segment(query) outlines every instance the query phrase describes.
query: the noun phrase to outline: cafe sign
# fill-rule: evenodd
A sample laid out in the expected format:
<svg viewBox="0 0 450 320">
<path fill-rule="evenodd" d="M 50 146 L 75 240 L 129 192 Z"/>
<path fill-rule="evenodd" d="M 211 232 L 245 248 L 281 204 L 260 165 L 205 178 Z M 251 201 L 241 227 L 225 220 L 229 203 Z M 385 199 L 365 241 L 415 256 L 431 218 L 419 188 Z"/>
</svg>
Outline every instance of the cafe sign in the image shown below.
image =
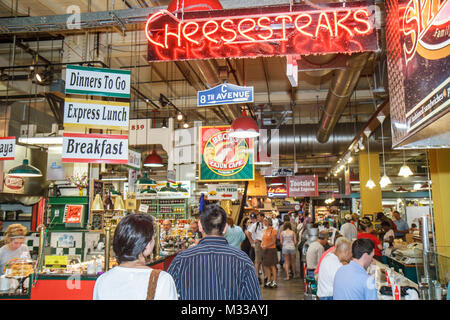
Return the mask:
<svg viewBox="0 0 450 320">
<path fill-rule="evenodd" d="M 16 137 L 1 137 L 0 140 L 0 160 L 14 160 L 15 158 L 15 149 Z"/>
<path fill-rule="evenodd" d="M 62 162 L 87 163 L 103 163 L 128 164 L 128 135 L 114 135 L 92 134 L 64 133 L 63 135 L 62 158 Z"/>
<path fill-rule="evenodd" d="M 243 181 L 254 180 L 255 174 L 253 155 L 253 139 L 247 139 L 233 138 L 228 135 L 231 126 L 221 126 L 217 127 L 201 127 L 200 141 L 199 146 L 199 181 Z"/>
<path fill-rule="evenodd" d="M 283 186 L 272 186 L 268 188 L 267 195 L 270 198 L 286 198 L 287 196 L 287 189 L 285 185 L 281 185 Z"/>
<path fill-rule="evenodd" d="M 66 98 L 64 106 L 64 127 L 68 126 L 73 127 L 101 128 L 119 130 L 128 130 L 129 124 L 129 117 L 130 113 L 129 108 L 129 103 L 91 100 L 74 99 Z"/>
<path fill-rule="evenodd" d="M 67 65 L 65 81 L 65 90 L 66 94 L 72 94 L 91 95 L 112 97 L 125 98 L 130 98 L 131 78 L 131 72 L 127 70 L 118 70 L 78 66 L 72 65 Z"/>
<path fill-rule="evenodd" d="M 234 200 L 238 199 L 238 185 L 236 184 L 209 184 L 208 187 L 208 192 L 207 199 L 210 200 Z"/>
</svg>

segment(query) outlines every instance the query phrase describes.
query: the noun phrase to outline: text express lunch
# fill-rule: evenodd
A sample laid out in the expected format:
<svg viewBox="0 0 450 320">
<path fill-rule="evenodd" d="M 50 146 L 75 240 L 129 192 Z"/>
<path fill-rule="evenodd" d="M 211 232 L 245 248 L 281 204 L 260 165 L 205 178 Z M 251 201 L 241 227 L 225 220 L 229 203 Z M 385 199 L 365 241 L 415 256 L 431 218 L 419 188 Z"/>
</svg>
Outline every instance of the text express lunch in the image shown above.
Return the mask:
<svg viewBox="0 0 450 320">
<path fill-rule="evenodd" d="M 91 134 L 63 133 L 63 143 L 62 162 L 101 163 L 111 163 L 128 164 L 128 135 L 113 135 Z"/>
</svg>

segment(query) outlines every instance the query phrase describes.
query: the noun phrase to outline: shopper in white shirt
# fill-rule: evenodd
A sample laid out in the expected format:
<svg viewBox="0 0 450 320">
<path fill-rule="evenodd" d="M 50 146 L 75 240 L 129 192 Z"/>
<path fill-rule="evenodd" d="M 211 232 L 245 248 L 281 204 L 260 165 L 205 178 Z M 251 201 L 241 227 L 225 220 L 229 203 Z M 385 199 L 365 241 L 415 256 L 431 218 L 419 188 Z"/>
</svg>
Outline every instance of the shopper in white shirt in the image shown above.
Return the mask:
<svg viewBox="0 0 450 320">
<path fill-rule="evenodd" d="M 352 241 L 357 238 L 357 229 L 355 225 L 351 223 L 352 219 L 352 215 L 348 214 L 344 216 L 346 223 L 341 226 L 340 232 L 344 237 L 350 241 Z"/>
<path fill-rule="evenodd" d="M 344 237 L 340 237 L 340 238 L 336 240 L 335 250 L 327 254 L 323 259 L 320 265 L 318 276 L 318 288 L 317 295 L 320 300 L 332 300 L 333 296 L 333 289 L 334 277 L 337 271 L 342 265 L 347 264 L 351 261 L 352 255 L 351 246 L 351 242 Z"/>
<path fill-rule="evenodd" d="M 310 277 L 314 277 L 314 272 L 324 251 L 324 246 L 328 243 L 329 234 L 327 230 L 319 231 L 318 240 L 310 244 L 306 253 L 306 257 L 307 271 L 306 275 Z"/>
<path fill-rule="evenodd" d="M 150 256 L 153 250 L 155 242 L 155 230 L 152 218 L 148 215 L 140 214 L 130 214 L 122 219 L 117 226 L 114 235 L 113 244 L 113 248 L 118 264 L 118 266 L 101 275 L 97 280 L 94 289 L 93 300 L 144 300 L 148 299 L 161 300 L 177 300 L 178 296 L 174 281 L 171 275 L 166 272 L 153 269 L 146 265 L 146 258 Z M 155 275 L 160 272 L 156 280 L 156 286 L 154 291 L 151 290 L 150 276 Z M 150 294 L 148 298 L 149 292 L 155 294 Z"/>
<path fill-rule="evenodd" d="M 254 263 L 256 272 L 259 279 L 259 270 L 262 269 L 262 251 L 261 247 L 262 237 L 265 229 L 264 222 L 265 214 L 260 212 L 257 216 L 257 222 L 254 223 L 247 229 L 246 234 L 247 235 L 251 245 L 254 249 L 255 253 L 255 259 Z"/>
</svg>

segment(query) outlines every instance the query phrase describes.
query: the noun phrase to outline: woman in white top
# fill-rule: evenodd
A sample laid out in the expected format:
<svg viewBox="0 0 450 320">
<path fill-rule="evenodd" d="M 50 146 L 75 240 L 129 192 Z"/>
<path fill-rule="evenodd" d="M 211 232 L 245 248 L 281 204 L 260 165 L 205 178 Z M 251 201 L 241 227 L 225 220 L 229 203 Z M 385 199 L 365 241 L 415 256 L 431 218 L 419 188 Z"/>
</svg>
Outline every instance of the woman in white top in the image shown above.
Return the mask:
<svg viewBox="0 0 450 320">
<path fill-rule="evenodd" d="M 295 232 L 291 230 L 292 224 L 288 221 L 283 224 L 282 231 L 280 235 L 280 242 L 282 246 L 282 253 L 284 256 L 284 264 L 283 264 L 286 274 L 285 281 L 290 279 L 289 275 L 290 267 L 292 267 L 293 277 L 297 279 L 296 270 L 296 254 L 295 250 L 297 242 L 297 237 Z"/>
<path fill-rule="evenodd" d="M 352 257 L 351 244 L 349 240 L 344 237 L 340 237 L 340 238 L 336 240 L 335 250 L 327 254 L 323 259 L 320 265 L 318 276 L 318 286 L 317 295 L 320 300 L 332 300 L 333 296 L 333 286 L 335 274 L 342 265 L 349 263 Z"/>
<path fill-rule="evenodd" d="M 152 219 L 149 215 L 139 214 L 130 214 L 122 219 L 117 226 L 114 234 L 113 245 L 113 249 L 119 266 L 113 268 L 99 277 L 96 282 L 94 289 L 93 300 L 145 300 L 147 297 L 150 276 L 154 270 L 146 265 L 146 258 L 150 256 L 153 250 L 155 242 L 155 236 L 154 225 Z M 178 298 L 174 280 L 167 272 L 161 271 L 157 280 L 156 287 L 154 294 L 154 300 L 177 300 Z"/>
<path fill-rule="evenodd" d="M 27 232 L 27 228 L 20 224 L 10 224 L 5 233 L 5 245 L 0 248 L 0 275 L 3 275 L 5 266 L 10 260 L 15 259 L 31 259 L 28 247 L 24 243 Z"/>
</svg>

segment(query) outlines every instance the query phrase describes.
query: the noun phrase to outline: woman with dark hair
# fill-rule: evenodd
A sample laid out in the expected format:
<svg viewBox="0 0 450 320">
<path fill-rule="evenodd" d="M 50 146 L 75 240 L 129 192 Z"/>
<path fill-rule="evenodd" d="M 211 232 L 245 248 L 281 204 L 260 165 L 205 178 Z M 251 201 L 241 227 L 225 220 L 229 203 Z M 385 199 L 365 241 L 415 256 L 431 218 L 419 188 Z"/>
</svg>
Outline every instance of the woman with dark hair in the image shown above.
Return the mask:
<svg viewBox="0 0 450 320">
<path fill-rule="evenodd" d="M 246 232 L 252 222 L 250 218 L 248 217 L 247 217 L 243 220 L 242 227 L 243 231 L 246 236 L 244 240 L 241 244 L 241 250 L 242 250 L 248 255 L 252 262 L 254 262 L 254 250 L 252 246 L 251 245 L 250 240 L 249 240 Z"/>
<path fill-rule="evenodd" d="M 280 240 L 282 247 L 282 253 L 284 257 L 284 268 L 286 273 L 286 277 L 284 280 L 290 280 L 290 268 L 292 267 L 293 278 L 297 278 L 296 271 L 296 263 L 295 259 L 296 255 L 295 249 L 296 249 L 297 240 L 296 233 L 292 231 L 290 222 L 285 222 L 282 227 L 282 231 L 280 236 Z"/>
<path fill-rule="evenodd" d="M 113 242 L 113 248 L 118 264 L 118 266 L 101 275 L 97 280 L 94 289 L 93 300 L 178 300 L 177 292 L 173 278 L 166 272 L 150 268 L 146 264 L 146 260 L 152 253 L 155 243 L 155 230 L 153 221 L 151 216 L 143 214 L 131 214 L 121 219 L 115 230 Z"/>
</svg>

